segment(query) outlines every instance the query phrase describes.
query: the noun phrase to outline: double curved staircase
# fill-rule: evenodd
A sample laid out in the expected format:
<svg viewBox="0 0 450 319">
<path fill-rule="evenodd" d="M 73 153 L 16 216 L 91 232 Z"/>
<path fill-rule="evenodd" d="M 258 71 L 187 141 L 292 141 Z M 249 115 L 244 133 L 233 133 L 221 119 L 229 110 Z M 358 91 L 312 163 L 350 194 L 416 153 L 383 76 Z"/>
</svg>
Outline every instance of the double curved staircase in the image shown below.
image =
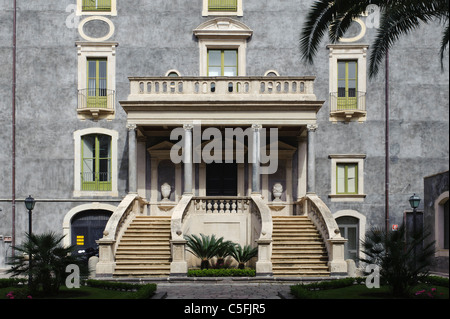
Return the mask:
<svg viewBox="0 0 450 319">
<path fill-rule="evenodd" d="M 276 277 L 287 276 L 295 277 L 314 276 L 322 277 L 337 273 L 346 273 L 347 267 L 343 258 L 345 239 L 340 236 L 338 227 L 330 211 L 318 197 L 309 196 L 299 203 L 299 216 L 272 216 L 270 211 L 260 198 L 251 196 L 251 214 L 257 212 L 261 225 L 260 237 L 256 241 L 258 248 L 257 274 L 259 266 L 260 274 L 272 274 Z M 185 263 L 183 237 L 181 229 L 185 214 L 194 207 L 192 197 L 187 196 L 182 199 L 171 216 L 146 216 L 145 211 L 146 202 L 136 195 L 129 195 L 124 199 L 110 219 L 105 229 L 103 238 L 98 241 L 100 252 L 97 267 L 97 276 L 131 277 L 170 277 L 174 263 Z M 182 244 L 182 247 L 172 247 L 175 243 Z"/>
</svg>

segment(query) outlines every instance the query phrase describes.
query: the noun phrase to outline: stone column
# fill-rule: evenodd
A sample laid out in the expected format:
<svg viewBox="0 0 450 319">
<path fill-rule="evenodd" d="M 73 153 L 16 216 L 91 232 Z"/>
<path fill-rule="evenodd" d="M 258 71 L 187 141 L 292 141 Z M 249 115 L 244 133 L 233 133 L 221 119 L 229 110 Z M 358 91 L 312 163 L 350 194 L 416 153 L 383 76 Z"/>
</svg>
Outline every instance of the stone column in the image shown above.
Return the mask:
<svg viewBox="0 0 450 319">
<path fill-rule="evenodd" d="M 184 124 L 183 127 L 185 132 L 184 141 L 183 155 L 184 171 L 184 194 L 192 194 L 193 184 L 192 186 L 193 177 L 192 144 L 193 146 L 192 140 L 192 136 L 193 124 Z"/>
<path fill-rule="evenodd" d="M 306 194 L 307 167 L 307 142 L 305 137 L 298 137 L 297 158 L 297 201 L 300 201 Z"/>
<path fill-rule="evenodd" d="M 307 163 L 307 193 L 315 193 L 315 132 L 317 128 L 317 124 L 308 124 L 307 127 L 308 132 Z"/>
<path fill-rule="evenodd" d="M 260 131 L 262 126 L 258 124 L 252 124 L 253 135 L 252 156 L 252 193 L 261 193 L 261 188 L 260 165 Z"/>
<path fill-rule="evenodd" d="M 127 124 L 128 134 L 128 140 L 129 158 L 128 165 L 129 185 L 129 193 L 137 193 L 137 145 L 136 128 L 136 124 Z"/>
</svg>

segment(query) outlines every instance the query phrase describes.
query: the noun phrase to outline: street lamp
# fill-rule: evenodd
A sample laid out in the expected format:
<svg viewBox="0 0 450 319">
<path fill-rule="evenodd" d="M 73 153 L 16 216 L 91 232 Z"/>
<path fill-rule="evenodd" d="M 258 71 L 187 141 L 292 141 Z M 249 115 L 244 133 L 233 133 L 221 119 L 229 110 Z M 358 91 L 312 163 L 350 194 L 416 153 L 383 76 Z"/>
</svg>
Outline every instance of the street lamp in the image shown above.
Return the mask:
<svg viewBox="0 0 450 319">
<path fill-rule="evenodd" d="M 33 211 L 35 205 L 35 201 L 34 198 L 29 195 L 30 196 L 25 199 L 25 205 L 28 211 L 29 217 L 29 237 L 30 241 L 29 246 L 30 244 L 29 259 L 29 282 L 28 280 L 29 287 L 31 287 L 32 279 L 32 259 L 31 244 L 32 224 L 32 209 Z"/>
<path fill-rule="evenodd" d="M 28 211 L 29 215 L 29 233 L 31 236 L 32 230 L 32 210 L 33 210 L 35 205 L 35 201 L 34 198 L 29 195 L 30 196 L 25 199 L 25 205 Z"/>
<path fill-rule="evenodd" d="M 416 235 L 416 209 L 417 209 L 419 205 L 421 200 L 419 196 L 418 196 L 414 193 L 409 199 L 410 204 L 413 209 L 413 239 Z M 416 263 L 416 244 L 414 244 L 414 266 Z"/>
</svg>

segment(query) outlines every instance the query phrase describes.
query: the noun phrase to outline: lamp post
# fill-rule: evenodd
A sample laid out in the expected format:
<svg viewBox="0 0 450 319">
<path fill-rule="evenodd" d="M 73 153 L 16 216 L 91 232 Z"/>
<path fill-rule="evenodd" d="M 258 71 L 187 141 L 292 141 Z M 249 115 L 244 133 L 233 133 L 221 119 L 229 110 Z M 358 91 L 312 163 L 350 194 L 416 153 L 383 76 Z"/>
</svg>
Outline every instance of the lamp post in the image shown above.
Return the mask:
<svg viewBox="0 0 450 319">
<path fill-rule="evenodd" d="M 410 205 L 413 209 L 413 236 L 417 235 L 416 234 L 416 209 L 417 209 L 419 205 L 421 200 L 419 196 L 418 196 L 414 193 L 409 199 Z M 416 244 L 414 244 L 414 268 L 416 265 Z"/>
<path fill-rule="evenodd" d="M 32 230 L 32 209 L 33 211 L 35 205 L 35 201 L 33 197 L 32 198 L 31 195 L 25 199 L 25 205 L 28 211 L 29 219 L 29 238 L 31 238 Z M 31 288 L 32 278 L 32 259 L 31 242 L 28 244 L 30 245 L 29 258 L 29 279 L 28 283 Z"/>
</svg>

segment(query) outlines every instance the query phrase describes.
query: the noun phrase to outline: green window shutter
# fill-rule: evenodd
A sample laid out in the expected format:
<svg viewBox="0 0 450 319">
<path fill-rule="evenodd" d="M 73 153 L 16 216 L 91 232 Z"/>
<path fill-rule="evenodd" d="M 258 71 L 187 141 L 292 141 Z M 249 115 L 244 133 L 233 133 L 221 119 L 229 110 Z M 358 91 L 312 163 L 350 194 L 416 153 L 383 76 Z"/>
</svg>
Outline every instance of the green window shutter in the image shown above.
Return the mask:
<svg viewBox="0 0 450 319">
<path fill-rule="evenodd" d="M 336 194 L 358 194 L 358 165 L 354 163 L 345 164 L 337 164 L 336 171 L 337 176 L 336 177 Z"/>
<path fill-rule="evenodd" d="M 111 191 L 111 137 L 107 135 L 87 135 L 82 137 L 81 149 L 82 165 L 81 175 L 82 187 L 81 189 L 87 191 Z"/>
<path fill-rule="evenodd" d="M 238 74 L 237 50 L 208 50 L 208 76 L 237 76 Z"/>
<path fill-rule="evenodd" d="M 353 109 L 357 109 L 357 61 L 338 61 L 338 101 L 337 110 Z"/>
<path fill-rule="evenodd" d="M 83 0 L 82 5 L 82 11 L 102 11 L 106 12 L 111 11 L 111 0 Z"/>
<path fill-rule="evenodd" d="M 208 10 L 211 11 L 236 12 L 237 10 L 237 1 L 239 0 L 208 0 Z"/>
<path fill-rule="evenodd" d="M 88 94 L 87 102 L 87 106 L 93 108 L 107 108 L 107 59 L 103 58 L 97 58 L 95 59 L 87 59 L 87 82 L 87 96 Z"/>
</svg>

